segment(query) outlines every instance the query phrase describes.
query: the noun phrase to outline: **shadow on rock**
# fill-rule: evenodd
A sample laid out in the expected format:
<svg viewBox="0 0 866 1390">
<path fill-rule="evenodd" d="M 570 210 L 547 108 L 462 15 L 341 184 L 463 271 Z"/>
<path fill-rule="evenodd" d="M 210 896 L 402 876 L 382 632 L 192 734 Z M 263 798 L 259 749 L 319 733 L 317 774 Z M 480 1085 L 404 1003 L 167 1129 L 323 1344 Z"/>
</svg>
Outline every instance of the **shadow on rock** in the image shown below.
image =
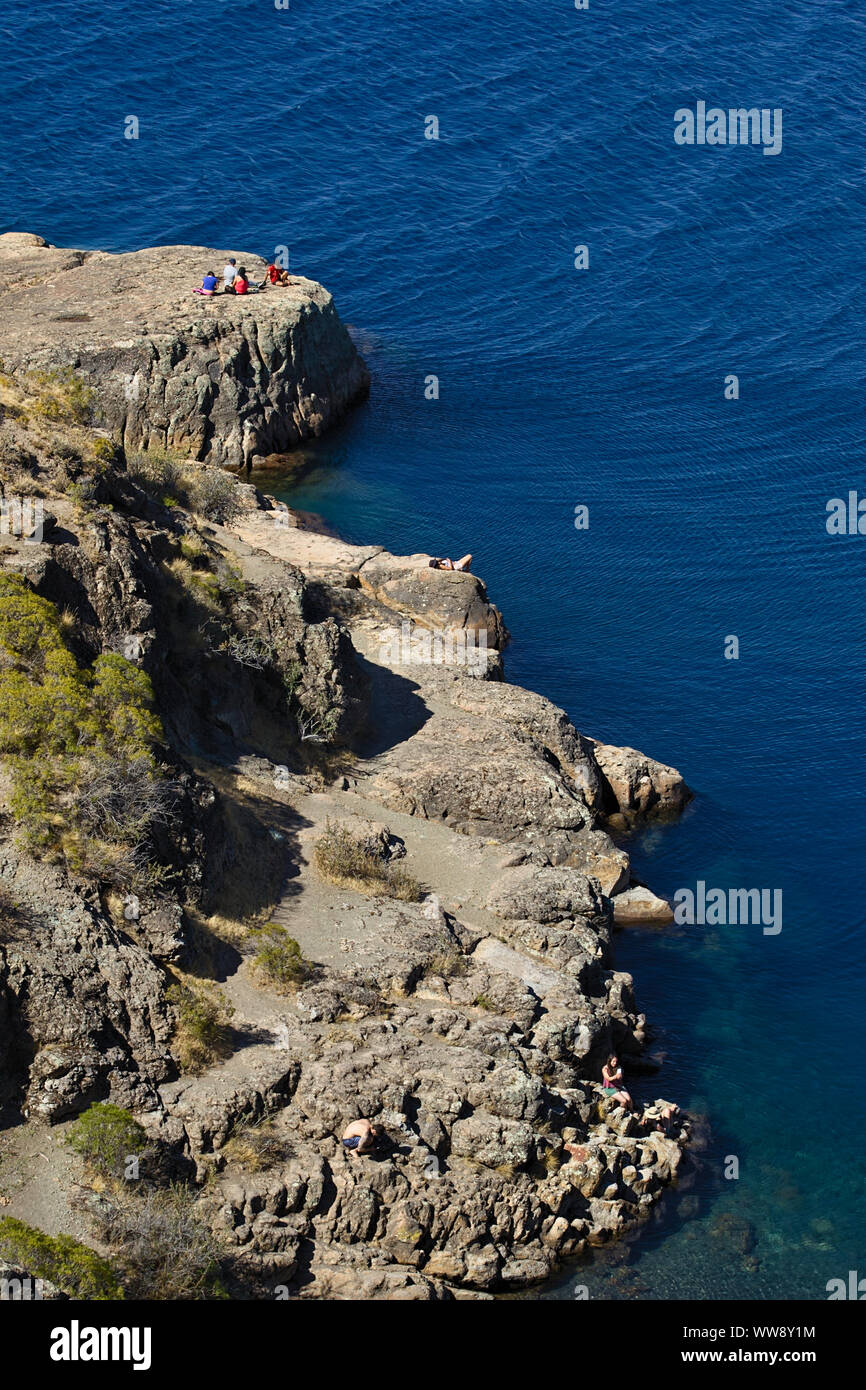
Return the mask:
<svg viewBox="0 0 866 1390">
<path fill-rule="evenodd" d="M 372 662 L 358 654 L 358 664 L 370 682 L 370 712 L 367 732 L 357 740 L 355 751 L 362 757 L 370 758 L 381 754 L 413 737 L 433 715 L 423 700 L 416 692 L 420 689 L 417 683 Z"/>
</svg>

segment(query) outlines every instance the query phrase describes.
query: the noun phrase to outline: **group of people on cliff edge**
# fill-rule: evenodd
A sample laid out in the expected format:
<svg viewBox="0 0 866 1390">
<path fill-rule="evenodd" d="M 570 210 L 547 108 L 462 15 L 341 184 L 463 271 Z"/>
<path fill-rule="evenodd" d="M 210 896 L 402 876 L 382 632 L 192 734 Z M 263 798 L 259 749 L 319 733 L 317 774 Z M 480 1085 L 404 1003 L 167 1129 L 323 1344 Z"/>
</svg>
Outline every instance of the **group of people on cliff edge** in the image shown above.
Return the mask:
<svg viewBox="0 0 866 1390">
<path fill-rule="evenodd" d="M 224 267 L 222 274 L 222 293 L 240 295 L 257 292 L 269 285 L 276 287 L 290 285 L 292 281 L 287 270 L 282 269 L 272 262 L 267 265 L 264 277 L 259 285 L 251 286 L 246 267 L 237 265 L 237 259 L 231 256 Z M 203 277 L 202 284 L 195 292 L 206 297 L 212 297 L 219 292 L 218 276 L 210 269 Z"/>
</svg>

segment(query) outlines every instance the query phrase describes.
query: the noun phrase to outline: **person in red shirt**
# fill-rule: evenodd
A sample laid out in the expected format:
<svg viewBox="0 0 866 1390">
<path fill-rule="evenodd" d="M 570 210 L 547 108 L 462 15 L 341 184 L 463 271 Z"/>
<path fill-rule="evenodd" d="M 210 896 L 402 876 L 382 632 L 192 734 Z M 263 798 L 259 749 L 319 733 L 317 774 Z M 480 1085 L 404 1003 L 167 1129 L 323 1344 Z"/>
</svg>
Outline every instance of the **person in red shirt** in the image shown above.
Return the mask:
<svg viewBox="0 0 866 1390">
<path fill-rule="evenodd" d="M 245 266 L 240 266 L 234 282 L 234 292 L 239 295 L 246 294 L 249 288 L 249 284 Z"/>
<path fill-rule="evenodd" d="M 291 281 L 287 270 L 279 268 L 273 262 L 267 266 L 266 279 L 272 286 L 281 285 L 285 286 L 289 285 Z"/>
</svg>

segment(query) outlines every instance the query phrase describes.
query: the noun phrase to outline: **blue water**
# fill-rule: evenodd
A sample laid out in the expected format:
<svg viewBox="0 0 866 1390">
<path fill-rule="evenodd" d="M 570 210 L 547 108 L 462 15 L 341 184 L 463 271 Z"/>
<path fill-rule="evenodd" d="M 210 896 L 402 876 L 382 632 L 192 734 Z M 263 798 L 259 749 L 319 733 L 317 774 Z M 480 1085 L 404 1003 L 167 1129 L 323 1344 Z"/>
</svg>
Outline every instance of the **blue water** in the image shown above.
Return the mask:
<svg viewBox="0 0 866 1390">
<path fill-rule="evenodd" d="M 782 889 L 783 932 L 769 937 L 757 925 L 627 933 L 618 944 L 668 1061 L 649 1086 L 710 1117 L 712 1138 L 693 1177 L 636 1246 L 572 1272 L 552 1295 L 570 1298 L 576 1281 L 597 1297 L 825 1298 L 826 1280 L 866 1268 L 861 1020 L 866 957 L 862 885 L 866 537 L 826 535 L 825 502 L 866 484 L 863 466 L 864 166 L 861 75 L 866 54 L 866 15 L 852 0 L 722 6 L 703 0 L 595 0 L 581 13 L 567 0 L 442 0 L 431 6 L 396 0 L 293 0 L 287 13 L 265 3 L 6 3 L 4 21 L 2 229 L 35 230 L 56 244 L 121 250 L 154 243 L 195 242 L 267 252 L 287 244 L 292 268 L 326 282 L 367 355 L 375 379 L 370 402 L 306 456 L 312 468 L 291 497 L 354 539 L 443 554 L 470 551 L 513 632 L 508 674 L 564 705 L 582 730 L 675 763 L 698 794 L 681 823 L 642 834 L 630 846 L 638 871 L 663 893 L 694 884 Z M 783 108 L 783 151 L 675 146 L 673 112 L 696 103 Z M 720 1215 L 752 1223 L 752 1267 L 720 1237 Z M 739 375 L 740 399 L 723 399 L 726 374 Z M 724 639 L 739 636 L 740 660 L 724 660 Z M 126 116 L 139 116 L 139 140 L 122 138 Z M 589 270 L 573 268 L 576 245 L 589 246 Z M 739 1158 L 739 1179 L 722 1177 L 726 1155 Z M 423 138 L 428 115 L 440 119 L 439 141 Z M 589 530 L 572 525 L 578 504 L 589 506 Z M 439 377 L 440 400 L 424 399 L 428 375 Z"/>
</svg>

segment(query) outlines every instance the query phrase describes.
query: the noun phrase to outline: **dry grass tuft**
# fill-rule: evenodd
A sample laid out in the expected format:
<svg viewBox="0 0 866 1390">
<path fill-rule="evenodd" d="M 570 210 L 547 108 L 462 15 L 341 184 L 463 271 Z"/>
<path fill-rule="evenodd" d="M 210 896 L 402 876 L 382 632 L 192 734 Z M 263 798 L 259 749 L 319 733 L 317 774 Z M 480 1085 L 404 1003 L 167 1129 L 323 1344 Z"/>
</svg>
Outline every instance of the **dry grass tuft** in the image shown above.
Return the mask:
<svg viewBox="0 0 866 1390">
<path fill-rule="evenodd" d="M 406 869 L 389 861 L 380 842 L 354 835 L 346 826 L 328 822 L 325 831 L 316 844 L 314 858 L 316 867 L 323 878 L 339 886 L 353 889 L 366 894 L 390 897 L 409 902 L 417 902 L 422 896 L 421 885 Z"/>
</svg>

